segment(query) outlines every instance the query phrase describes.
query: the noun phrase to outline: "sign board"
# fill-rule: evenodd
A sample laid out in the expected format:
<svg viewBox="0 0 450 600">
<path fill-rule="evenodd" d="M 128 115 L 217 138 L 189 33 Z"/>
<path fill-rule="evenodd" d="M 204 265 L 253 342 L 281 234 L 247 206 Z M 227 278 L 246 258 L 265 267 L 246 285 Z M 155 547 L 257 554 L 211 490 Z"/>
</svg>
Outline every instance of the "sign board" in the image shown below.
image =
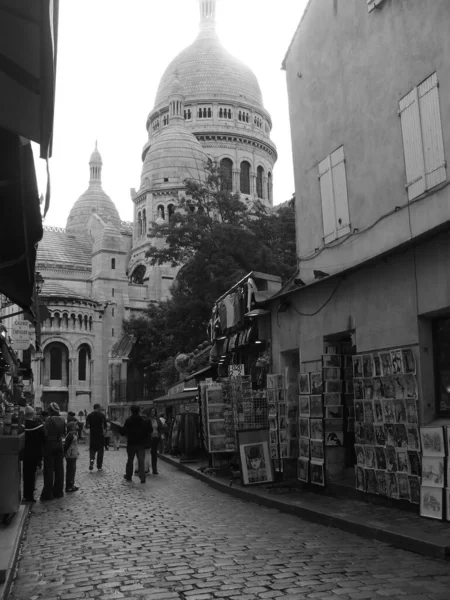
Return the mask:
<svg viewBox="0 0 450 600">
<path fill-rule="evenodd" d="M 230 378 L 237 377 L 241 377 L 245 375 L 245 369 L 243 364 L 238 364 L 240 365 L 229 365 L 228 370 L 228 374 Z"/>
<path fill-rule="evenodd" d="M 11 335 L 11 341 L 12 347 L 16 350 L 25 350 L 29 348 L 30 344 L 30 325 L 28 320 L 16 320 L 12 326 Z"/>
</svg>

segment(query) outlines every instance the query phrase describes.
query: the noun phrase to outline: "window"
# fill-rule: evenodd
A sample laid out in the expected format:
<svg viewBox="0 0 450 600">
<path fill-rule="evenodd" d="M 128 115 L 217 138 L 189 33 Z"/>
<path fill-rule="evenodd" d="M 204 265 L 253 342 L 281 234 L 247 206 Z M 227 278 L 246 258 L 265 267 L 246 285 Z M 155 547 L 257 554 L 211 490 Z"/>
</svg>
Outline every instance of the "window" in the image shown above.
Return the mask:
<svg viewBox="0 0 450 600">
<path fill-rule="evenodd" d="M 115 290 L 116 289 L 112 288 L 112 297 L 116 296 L 115 295 Z"/>
<path fill-rule="evenodd" d="M 87 379 L 88 368 L 90 357 L 90 349 L 86 346 L 82 346 L 79 351 L 78 356 L 78 381 L 86 381 Z"/>
<path fill-rule="evenodd" d="M 261 199 L 263 198 L 263 187 L 264 171 L 263 167 L 259 166 L 257 169 L 256 185 L 257 197 Z"/>
<path fill-rule="evenodd" d="M 57 346 L 53 346 L 50 351 L 50 380 L 62 380 L 62 353 L 61 349 Z"/>
<path fill-rule="evenodd" d="M 446 317 L 435 321 L 433 324 L 433 345 L 435 364 L 436 405 L 438 417 L 450 416 L 450 323 L 450 317 Z"/>
<path fill-rule="evenodd" d="M 270 201 L 268 202 L 272 202 L 272 175 L 269 171 L 268 175 L 267 186 L 267 199 Z"/>
<path fill-rule="evenodd" d="M 146 210 L 147 209 L 143 209 L 142 214 L 142 235 L 145 235 L 147 231 L 146 211 Z"/>
<path fill-rule="evenodd" d="M 250 194 L 250 163 L 246 161 L 243 161 L 240 166 L 240 189 L 241 193 L 246 194 Z"/>
<path fill-rule="evenodd" d="M 114 337 L 114 327 L 112 330 L 112 337 Z"/>
<path fill-rule="evenodd" d="M 225 158 L 220 161 L 221 171 L 221 189 L 224 191 L 232 191 L 232 175 L 233 163 L 230 158 Z"/>
<path fill-rule="evenodd" d="M 141 234 L 142 229 L 141 212 L 139 211 L 137 215 L 137 235 L 140 236 Z"/>
<path fill-rule="evenodd" d="M 116 262 L 115 258 L 112 258 L 111 261 L 111 269 L 114 270 L 115 270 L 116 266 Z"/>
<path fill-rule="evenodd" d="M 130 279 L 131 283 L 138 284 L 143 284 L 144 282 L 144 278 L 146 270 L 146 267 L 143 265 L 138 265 L 134 270 L 132 274 Z"/>
<path fill-rule="evenodd" d="M 399 103 L 404 150 L 406 173 L 406 188 L 408 192 L 408 199 L 412 200 L 433 187 L 446 180 L 446 169 L 440 113 L 437 74 L 435 73 L 405 96 Z"/>
<path fill-rule="evenodd" d="M 168 208 L 168 216 L 169 220 L 170 220 L 175 211 L 175 206 L 173 204 L 169 204 L 167 208 Z"/>
<path fill-rule="evenodd" d="M 343 146 L 341 146 L 319 164 L 319 173 L 320 189 L 322 205 L 323 226 L 324 240 L 325 244 L 350 232 L 350 222 L 346 180 L 345 163 Z"/>
<path fill-rule="evenodd" d="M 112 317 L 116 316 L 115 315 L 115 310 L 116 309 L 112 308 Z"/>
</svg>

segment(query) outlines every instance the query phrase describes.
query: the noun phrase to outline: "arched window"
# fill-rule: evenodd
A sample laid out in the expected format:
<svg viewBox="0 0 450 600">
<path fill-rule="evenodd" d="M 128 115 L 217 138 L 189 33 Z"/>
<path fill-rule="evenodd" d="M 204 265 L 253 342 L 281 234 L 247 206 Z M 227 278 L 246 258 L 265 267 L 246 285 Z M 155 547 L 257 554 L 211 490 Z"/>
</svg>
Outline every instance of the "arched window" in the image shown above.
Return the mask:
<svg viewBox="0 0 450 600">
<path fill-rule="evenodd" d="M 222 118 L 223 116 L 223 110 L 221 107 L 219 110 L 219 118 Z"/>
<path fill-rule="evenodd" d="M 78 381 L 87 381 L 88 379 L 89 368 L 90 358 L 90 348 L 86 345 L 82 345 L 79 350 L 78 355 Z"/>
<path fill-rule="evenodd" d="M 170 220 L 175 211 L 175 205 L 171 204 L 169 204 L 167 208 L 168 208 L 168 216 L 169 220 Z"/>
<path fill-rule="evenodd" d="M 248 161 L 243 161 L 240 166 L 240 189 L 241 193 L 246 194 L 250 194 L 250 165 Z"/>
<path fill-rule="evenodd" d="M 264 171 L 263 167 L 259 166 L 257 169 L 256 186 L 257 197 L 261 199 L 263 198 L 263 187 Z"/>
<path fill-rule="evenodd" d="M 93 316 L 89 317 L 89 331 L 92 331 L 93 320 L 92 317 Z"/>
<path fill-rule="evenodd" d="M 208 108 L 208 118 L 211 118 L 212 116 L 212 112 L 211 108 Z"/>
<path fill-rule="evenodd" d="M 141 213 L 139 210 L 137 217 L 137 235 L 140 236 L 141 234 L 142 224 L 141 217 Z"/>
<path fill-rule="evenodd" d="M 146 210 L 147 209 L 143 209 L 142 214 L 142 235 L 146 235 L 147 229 Z"/>
<path fill-rule="evenodd" d="M 117 259 L 113 258 L 111 260 L 111 269 L 114 270 L 115 270 L 116 266 L 116 260 Z"/>
<path fill-rule="evenodd" d="M 268 175 L 267 192 L 267 199 L 270 201 L 268 202 L 272 202 L 272 175 L 269 171 Z"/>
<path fill-rule="evenodd" d="M 239 111 L 238 116 L 238 120 L 241 121 L 242 119 L 242 115 L 241 111 Z"/>
<path fill-rule="evenodd" d="M 233 163 L 230 158 L 225 158 L 220 161 L 221 173 L 221 189 L 225 191 L 232 191 L 232 177 Z"/>
<path fill-rule="evenodd" d="M 88 318 L 85 314 L 84 319 L 84 330 L 87 331 L 88 329 Z"/>
<path fill-rule="evenodd" d="M 144 278 L 146 270 L 146 267 L 143 265 L 138 265 L 134 270 L 130 278 L 131 282 L 131 283 L 138 284 L 143 284 L 144 282 Z"/>
<path fill-rule="evenodd" d="M 164 205 L 158 205 L 157 210 L 157 218 L 161 218 L 161 219 L 165 220 L 165 209 Z"/>
<path fill-rule="evenodd" d="M 59 345 L 54 345 L 50 350 L 50 380 L 62 380 L 62 351 Z"/>
<path fill-rule="evenodd" d="M 245 119 L 248 124 L 249 120 L 249 115 L 250 114 L 246 113 L 245 118 Z"/>
<path fill-rule="evenodd" d="M 232 117 L 231 109 L 228 109 L 228 118 L 231 119 Z"/>
</svg>

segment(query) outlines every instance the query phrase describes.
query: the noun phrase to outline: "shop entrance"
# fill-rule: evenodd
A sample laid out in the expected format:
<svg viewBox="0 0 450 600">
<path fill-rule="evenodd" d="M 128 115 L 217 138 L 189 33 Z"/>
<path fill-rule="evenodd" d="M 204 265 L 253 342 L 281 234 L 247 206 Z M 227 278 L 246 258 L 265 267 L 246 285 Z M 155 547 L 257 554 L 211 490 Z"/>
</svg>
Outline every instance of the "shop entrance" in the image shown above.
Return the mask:
<svg viewBox="0 0 450 600">
<path fill-rule="evenodd" d="M 49 406 L 52 402 L 56 402 L 59 407 L 61 412 L 68 412 L 68 391 L 52 391 L 50 392 L 43 392 L 42 399 L 43 410 L 48 411 Z"/>
</svg>

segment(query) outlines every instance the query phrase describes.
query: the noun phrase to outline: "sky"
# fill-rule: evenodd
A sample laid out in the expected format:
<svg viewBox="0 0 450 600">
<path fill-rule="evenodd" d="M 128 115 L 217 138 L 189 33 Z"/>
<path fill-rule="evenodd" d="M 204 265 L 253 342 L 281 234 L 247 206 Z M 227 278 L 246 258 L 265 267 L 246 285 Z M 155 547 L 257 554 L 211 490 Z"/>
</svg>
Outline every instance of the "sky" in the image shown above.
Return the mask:
<svg viewBox="0 0 450 600">
<path fill-rule="evenodd" d="M 169 62 L 196 38 L 199 18 L 198 0 L 65 0 L 60 2 L 53 155 L 50 160 L 51 202 L 44 225 L 64 227 L 71 207 L 89 185 L 89 159 L 96 141 L 103 160 L 102 181 L 103 188 L 116 204 L 122 220 L 131 221 L 133 213 L 129 189 L 140 187 L 141 151 L 147 139 L 146 120 L 153 106 L 158 84 Z M 217 17 L 217 31 L 224 46 L 253 70 L 259 80 L 265 107 L 271 115 L 273 123 L 271 137 L 277 146 L 278 160 L 274 170 L 274 205 L 289 200 L 294 191 L 290 130 L 285 74 L 281 69 L 281 64 L 308 0 L 218 0 Z M 34 151 L 40 192 L 44 194 L 46 186 L 45 164 Z"/>
</svg>

